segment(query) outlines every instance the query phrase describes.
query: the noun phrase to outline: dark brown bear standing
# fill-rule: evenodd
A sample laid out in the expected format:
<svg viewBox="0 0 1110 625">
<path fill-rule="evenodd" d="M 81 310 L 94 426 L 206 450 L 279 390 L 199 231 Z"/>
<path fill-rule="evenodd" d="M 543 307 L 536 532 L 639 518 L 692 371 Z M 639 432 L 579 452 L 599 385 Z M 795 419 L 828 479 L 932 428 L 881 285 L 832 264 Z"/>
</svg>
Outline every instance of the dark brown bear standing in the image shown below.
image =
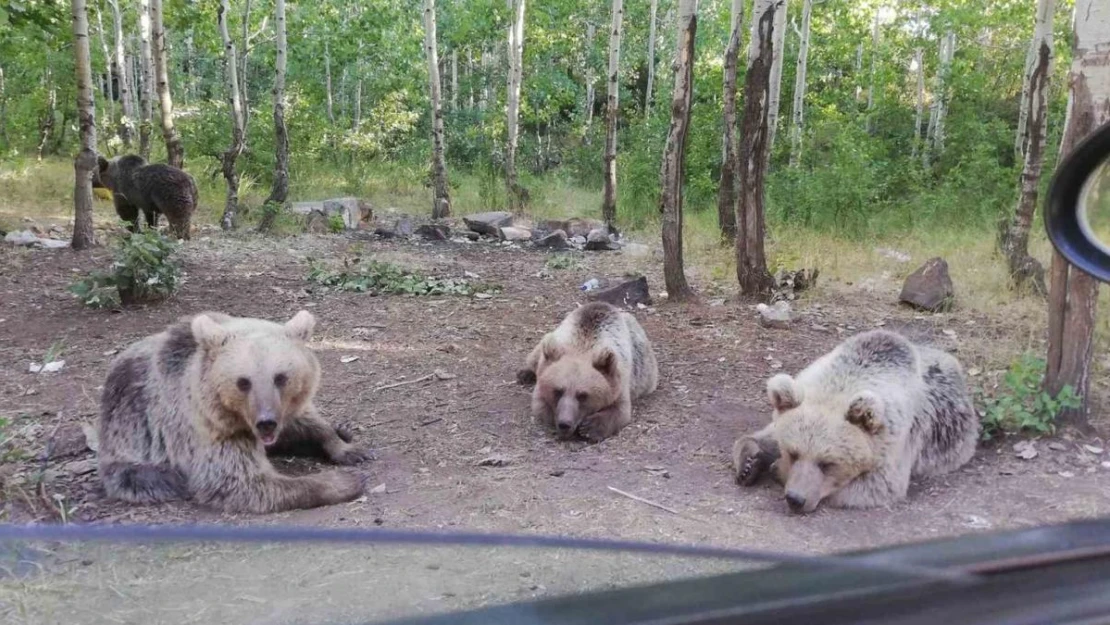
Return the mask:
<svg viewBox="0 0 1110 625">
<path fill-rule="evenodd" d="M 181 169 L 160 163 L 147 164 L 140 155 L 125 155 L 109 161 L 101 157 L 97 158 L 99 165 L 94 180 L 94 187 L 103 187 L 112 191 L 115 207 L 119 217 L 130 223 L 129 230 L 134 233 L 138 230 L 139 212 L 143 213 L 148 227 L 156 227 L 159 213 L 166 215 L 172 233 L 176 238 L 189 239 L 191 217 L 197 207 L 198 193 L 194 179 Z"/>
</svg>

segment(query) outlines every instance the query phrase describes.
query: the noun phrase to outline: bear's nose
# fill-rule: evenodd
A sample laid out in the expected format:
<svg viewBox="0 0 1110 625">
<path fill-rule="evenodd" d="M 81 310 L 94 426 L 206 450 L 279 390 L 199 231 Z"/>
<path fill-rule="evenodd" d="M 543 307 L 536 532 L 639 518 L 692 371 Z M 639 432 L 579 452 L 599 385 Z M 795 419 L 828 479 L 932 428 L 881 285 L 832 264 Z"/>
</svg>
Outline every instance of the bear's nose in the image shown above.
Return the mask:
<svg viewBox="0 0 1110 625">
<path fill-rule="evenodd" d="M 560 434 L 570 434 L 573 429 L 573 424 L 569 422 L 563 421 L 559 421 L 556 425 L 557 429 Z"/>
<path fill-rule="evenodd" d="M 792 512 L 802 512 L 806 503 L 805 497 L 795 492 L 787 492 L 785 498 Z"/>
<path fill-rule="evenodd" d="M 260 435 L 265 436 L 273 435 L 277 427 L 277 421 L 273 419 L 263 419 L 256 422 L 256 427 Z"/>
</svg>

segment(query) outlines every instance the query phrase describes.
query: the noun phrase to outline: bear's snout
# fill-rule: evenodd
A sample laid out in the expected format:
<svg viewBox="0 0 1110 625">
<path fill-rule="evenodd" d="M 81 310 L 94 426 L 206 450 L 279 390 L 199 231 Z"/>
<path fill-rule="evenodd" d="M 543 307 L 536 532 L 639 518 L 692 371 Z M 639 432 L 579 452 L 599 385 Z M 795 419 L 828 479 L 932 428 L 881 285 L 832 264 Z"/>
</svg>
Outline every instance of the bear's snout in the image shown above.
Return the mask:
<svg viewBox="0 0 1110 625">
<path fill-rule="evenodd" d="M 792 513 L 805 513 L 806 497 L 796 492 L 788 491 L 785 496 L 785 498 Z"/>
</svg>

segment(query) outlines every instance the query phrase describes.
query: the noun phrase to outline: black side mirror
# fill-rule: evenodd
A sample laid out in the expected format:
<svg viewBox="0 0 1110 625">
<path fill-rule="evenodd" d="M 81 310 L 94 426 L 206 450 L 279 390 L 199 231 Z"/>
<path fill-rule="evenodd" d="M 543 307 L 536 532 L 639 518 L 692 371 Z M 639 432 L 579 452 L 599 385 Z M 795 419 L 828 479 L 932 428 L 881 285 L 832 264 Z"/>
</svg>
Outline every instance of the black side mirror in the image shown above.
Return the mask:
<svg viewBox="0 0 1110 625">
<path fill-rule="evenodd" d="M 1051 184 L 1046 204 L 1045 223 L 1050 241 L 1060 254 L 1076 267 L 1103 282 L 1110 282 L 1110 122 L 1083 140 L 1059 166 Z"/>
</svg>

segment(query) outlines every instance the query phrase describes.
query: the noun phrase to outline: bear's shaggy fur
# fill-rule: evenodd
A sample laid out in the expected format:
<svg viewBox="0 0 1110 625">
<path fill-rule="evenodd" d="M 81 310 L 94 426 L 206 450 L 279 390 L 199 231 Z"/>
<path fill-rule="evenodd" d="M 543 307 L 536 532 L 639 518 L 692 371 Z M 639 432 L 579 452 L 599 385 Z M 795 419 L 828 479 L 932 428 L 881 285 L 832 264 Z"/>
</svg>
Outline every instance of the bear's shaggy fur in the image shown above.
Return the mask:
<svg viewBox="0 0 1110 625">
<path fill-rule="evenodd" d="M 753 485 L 768 467 L 784 485 L 787 502 L 794 512 L 812 512 L 822 500 L 836 507 L 873 507 L 904 499 L 911 478 L 952 472 L 970 460 L 975 451 L 980 428 L 959 362 L 945 352 L 911 343 L 900 335 L 881 330 L 857 334 L 811 364 L 794 378 L 781 373 L 768 380 L 767 391 L 773 410 L 772 423 L 755 434 L 737 440 L 732 454 L 738 484 Z"/>
<path fill-rule="evenodd" d="M 315 324 L 312 314 L 302 310 L 284 325 L 259 319 L 236 318 L 218 313 L 206 313 L 187 319 L 131 346 L 114 360 L 102 392 L 99 428 L 99 475 L 109 496 L 130 502 L 145 503 L 187 499 L 228 511 L 261 513 L 319 506 L 352 500 L 363 492 L 362 479 L 356 474 L 336 471 L 300 477 L 280 475 L 269 462 L 266 450 L 315 453 L 339 464 L 354 464 L 370 457 L 319 417 L 312 402 L 320 381 L 320 364 L 307 346 Z"/>
<path fill-rule="evenodd" d="M 106 188 L 112 191 L 115 208 L 120 218 L 130 223 L 129 230 L 135 233 L 138 229 L 138 215 L 142 210 L 148 227 L 157 227 L 158 214 L 165 214 L 175 238 L 189 239 L 191 218 L 197 207 L 198 193 L 195 182 L 189 174 L 178 168 L 158 163 L 149 164 L 139 155 L 124 155 L 110 161 L 98 156 L 98 169 L 94 173 L 93 186 Z"/>
<path fill-rule="evenodd" d="M 538 421 L 555 428 L 561 438 L 569 438 L 576 434 L 594 442 L 613 436 L 631 422 L 631 406 L 633 401 L 654 391 L 658 382 L 658 366 L 650 341 L 634 316 L 605 303 L 598 302 L 585 305 L 569 313 L 557 328 L 543 337 L 527 358 L 525 368 L 517 374 L 522 384 L 536 383 L 532 400 L 532 412 Z"/>
</svg>

